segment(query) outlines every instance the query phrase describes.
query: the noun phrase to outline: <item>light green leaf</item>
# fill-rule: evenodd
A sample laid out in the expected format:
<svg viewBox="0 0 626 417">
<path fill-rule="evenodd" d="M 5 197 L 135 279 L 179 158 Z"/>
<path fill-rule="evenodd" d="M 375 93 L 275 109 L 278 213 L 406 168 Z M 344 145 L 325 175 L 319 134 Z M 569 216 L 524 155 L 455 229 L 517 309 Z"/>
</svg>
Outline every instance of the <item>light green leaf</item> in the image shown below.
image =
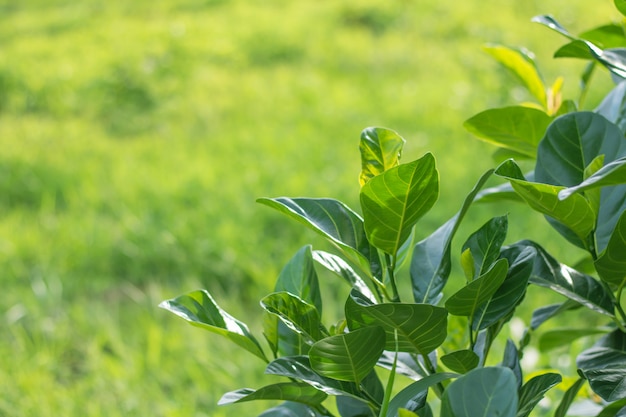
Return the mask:
<svg viewBox="0 0 626 417">
<path fill-rule="evenodd" d="M 353 330 L 345 334 L 327 337 L 315 343 L 311 348 L 309 355 L 312 368 L 320 375 L 338 380 L 355 382 L 358 386 L 363 378 L 369 374 L 382 354 L 385 346 L 385 333 L 381 327 L 372 326 Z"/>
<path fill-rule="evenodd" d="M 328 333 L 322 328 L 319 311 L 313 305 L 308 303 L 296 296 L 287 292 L 277 292 L 266 296 L 261 300 L 261 304 L 265 310 L 279 317 L 284 324 L 292 330 L 303 336 L 309 344 L 324 337 Z"/>
<path fill-rule="evenodd" d="M 419 417 L 419 416 L 411 411 L 401 408 L 403 409 L 398 409 L 398 417 Z"/>
<path fill-rule="evenodd" d="M 524 179 L 518 166 L 511 159 L 498 166 L 495 173 L 509 180 L 513 188 L 526 202 L 531 208 L 556 220 L 573 232 L 581 242 L 585 242 L 594 229 L 596 218 L 595 213 L 588 200 L 580 195 L 574 195 L 571 199 L 563 200 L 558 199 L 558 193 L 566 187 L 536 182 L 529 182 Z"/>
<path fill-rule="evenodd" d="M 354 329 L 370 326 L 380 326 L 386 331 L 386 350 L 396 350 L 395 333 L 398 338 L 398 352 L 410 352 L 425 355 L 431 352 L 443 343 L 447 334 L 447 310 L 443 308 L 425 304 L 385 303 L 372 305 L 357 292 L 353 291 L 346 302 L 345 310 L 349 328 Z"/>
<path fill-rule="evenodd" d="M 246 388 L 241 389 L 224 394 L 218 402 L 218 405 L 222 405 L 252 401 L 259 400 L 279 400 L 292 401 L 314 406 L 318 405 L 327 398 L 326 394 L 305 383 L 286 382 L 288 383 L 279 383 L 266 386 L 257 390 Z"/>
<path fill-rule="evenodd" d="M 475 275 L 469 279 L 473 279 L 477 276 L 483 275 L 493 264 L 498 259 L 502 245 L 506 237 L 508 226 L 508 221 L 506 216 L 496 217 L 491 219 L 469 237 L 462 247 L 462 251 L 470 250 L 474 264 Z"/>
<path fill-rule="evenodd" d="M 507 47 L 500 45 L 488 45 L 483 48 L 503 66 L 513 73 L 519 80 L 538 101 L 543 107 L 547 107 L 546 87 L 538 71 L 533 57 L 526 51 Z"/>
<path fill-rule="evenodd" d="M 596 269 L 600 278 L 604 281 L 618 286 L 622 284 L 626 278 L 626 211 L 623 211 L 621 214 L 613 233 L 605 250 L 594 263 Z"/>
<path fill-rule="evenodd" d="M 255 337 L 249 331 L 246 325 L 233 317 L 219 307 L 207 290 L 198 290 L 160 303 L 159 307 L 171 312 L 182 318 L 194 326 L 199 327 L 222 336 L 228 339 L 267 362 L 267 358 Z"/>
<path fill-rule="evenodd" d="M 361 187 L 372 178 L 383 173 L 389 169 L 399 165 L 402 150 L 406 141 L 393 130 L 382 128 L 375 128 L 371 127 L 364 130 L 361 134 L 360 144 L 361 162 L 362 168 L 359 180 Z"/>
<path fill-rule="evenodd" d="M 493 296 L 505 279 L 508 271 L 508 261 L 505 259 L 499 259 L 487 272 L 458 291 L 454 294 L 446 301 L 445 305 L 450 314 L 461 316 L 473 317 L 479 306 L 487 302 Z"/>
<path fill-rule="evenodd" d="M 351 266 L 340 257 L 336 255 L 323 251 L 317 250 L 313 252 L 313 259 L 321 265 L 338 276 L 342 278 L 353 288 L 359 291 L 371 301 L 376 303 L 376 298 L 363 279 L 355 272 Z"/>
<path fill-rule="evenodd" d="M 325 417 L 314 409 L 306 405 L 299 403 L 287 401 L 286 402 L 265 411 L 257 417 Z"/>
<path fill-rule="evenodd" d="M 622 131 L 626 131 L 626 83 L 619 83 L 605 97 L 600 104 L 595 110 L 595 112 L 603 116 L 608 120 L 618 126 Z"/>
<path fill-rule="evenodd" d="M 471 417 L 484 416 L 515 417 L 518 405 L 517 386 L 515 376 L 509 368 L 497 367 L 488 367 L 473 370 L 454 381 L 446 389 L 442 398 L 441 417 Z"/>
<path fill-rule="evenodd" d="M 436 304 L 442 298 L 442 291 L 447 282 L 451 269 L 451 246 L 452 240 L 461 222 L 478 193 L 492 174 L 494 170 L 489 170 L 482 175 L 465 199 L 461 208 L 454 216 L 432 234 L 415 245 L 410 270 L 414 299 L 418 303 Z"/>
<path fill-rule="evenodd" d="M 458 374 L 452 373 L 436 373 L 427 376 L 407 386 L 394 397 L 390 402 L 386 417 L 396 417 L 399 409 L 404 408 L 412 411 L 416 411 L 424 405 L 426 398 L 426 393 L 430 387 L 444 381 L 458 376 Z"/>
<path fill-rule="evenodd" d="M 609 329 L 602 329 L 588 328 L 584 329 L 562 328 L 546 331 L 540 336 L 539 343 L 539 351 L 546 352 L 556 348 L 568 345 L 580 338 L 597 334 L 608 333 Z"/>
<path fill-rule="evenodd" d="M 552 373 L 548 373 L 536 376 L 535 376 L 523 385 L 519 393 L 519 402 L 516 417 L 528 417 L 536 405 L 542 400 L 544 396 L 550 389 L 558 384 L 562 381 L 562 377 L 558 374 Z"/>
<path fill-rule="evenodd" d="M 424 157 L 413 162 L 395 167 L 373 178 L 361 188 L 360 197 L 363 213 L 365 230 L 369 241 L 376 247 L 393 256 L 397 254 L 399 249 L 410 235 L 413 227 L 417 222 L 434 204 L 438 197 L 438 173 L 435 166 L 435 158 L 428 152 Z"/>
<path fill-rule="evenodd" d="M 543 111 L 534 108 L 521 106 L 514 106 L 483 111 L 464 122 L 464 126 L 470 133 L 487 142 L 505 148 L 534 159 L 536 155 L 537 147 L 552 119 L 552 118 Z"/>
<path fill-rule="evenodd" d="M 322 300 L 320 292 L 318 278 L 314 266 L 312 250 L 310 244 L 300 249 L 283 268 L 276 282 L 274 292 L 287 292 L 297 296 L 306 302 L 314 305 L 321 316 L 322 312 Z"/>
<path fill-rule="evenodd" d="M 463 374 L 467 373 L 478 366 L 479 362 L 479 358 L 473 351 L 469 350 L 459 350 L 445 355 L 440 358 L 442 363 L 451 370 L 458 373 Z"/>
<path fill-rule="evenodd" d="M 614 0 L 614 3 L 616 7 L 620 12 L 621 13 L 626 16 L 626 0 Z"/>
<path fill-rule="evenodd" d="M 587 40 L 604 49 L 622 47 L 626 46 L 626 40 L 623 23 L 612 23 L 600 26 L 584 32 L 579 35 L 580 38 Z"/>
</svg>

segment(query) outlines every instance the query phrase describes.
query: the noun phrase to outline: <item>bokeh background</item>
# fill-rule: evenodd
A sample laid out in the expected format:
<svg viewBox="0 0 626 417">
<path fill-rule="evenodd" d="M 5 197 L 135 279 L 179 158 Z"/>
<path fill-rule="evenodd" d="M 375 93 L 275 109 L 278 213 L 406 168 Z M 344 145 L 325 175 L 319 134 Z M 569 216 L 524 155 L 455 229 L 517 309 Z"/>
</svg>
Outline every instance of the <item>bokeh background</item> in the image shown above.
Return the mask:
<svg viewBox="0 0 626 417">
<path fill-rule="evenodd" d="M 253 327 L 261 310 L 256 300 L 270 290 L 283 264 L 306 242 L 326 249 L 314 235 L 254 201 L 258 196 L 334 197 L 358 209 L 359 134 L 367 126 L 391 127 L 407 139 L 403 160 L 408 161 L 433 151 L 441 174 L 441 196 L 433 211 L 420 222 L 416 235 L 423 238 L 454 213 L 479 175 L 493 166 L 492 148 L 463 131 L 462 122 L 485 108 L 516 103 L 528 97 L 480 48 L 488 41 L 532 50 L 548 83 L 564 74 L 566 96 L 575 97 L 583 63 L 551 58 L 564 39 L 529 20 L 537 14 L 552 14 L 575 34 L 619 18 L 610 0 L 479 0 L 456 2 L 433 0 L 176 0 L 0 0 L 0 401 L 0 416 L 200 416 L 253 415 L 265 405 L 215 406 L 224 391 L 263 384 L 262 365 L 255 358 L 157 308 L 159 301 L 199 288 L 208 288 L 224 308 Z M 511 214 L 510 241 L 530 234 L 572 264 L 581 255 L 563 244 L 539 219 L 516 207 L 485 207 L 471 212 L 463 237 L 494 215 Z M 597 75 L 597 95 L 588 98 L 591 109 L 610 85 L 607 74 Z"/>
</svg>

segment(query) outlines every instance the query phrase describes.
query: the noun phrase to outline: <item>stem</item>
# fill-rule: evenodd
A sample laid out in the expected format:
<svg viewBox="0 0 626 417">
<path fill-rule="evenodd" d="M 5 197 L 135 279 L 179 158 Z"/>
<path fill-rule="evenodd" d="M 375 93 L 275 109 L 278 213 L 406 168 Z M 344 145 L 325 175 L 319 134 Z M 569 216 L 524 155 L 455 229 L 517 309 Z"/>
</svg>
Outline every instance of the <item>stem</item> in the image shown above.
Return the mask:
<svg viewBox="0 0 626 417">
<path fill-rule="evenodd" d="M 385 254 L 386 265 L 387 267 L 387 271 L 393 295 L 392 302 L 400 302 L 399 293 L 397 287 L 394 273 L 396 265 L 396 260 L 397 260 L 396 256 L 391 257 L 387 254 Z"/>
<path fill-rule="evenodd" d="M 392 394 L 394 382 L 396 371 L 398 352 L 398 341 L 397 330 L 394 329 L 395 347 L 395 352 L 393 364 L 391 369 L 391 373 L 388 380 L 384 395 L 383 403 L 380 410 L 379 417 L 385 417 L 387 414 Z"/>
<path fill-rule="evenodd" d="M 418 358 L 415 359 L 417 363 L 427 375 L 431 375 L 437 373 L 434 366 L 428 355 L 422 355 L 424 362 L 424 366 L 420 363 Z M 440 382 L 432 386 L 432 387 L 437 397 L 441 399 L 442 396 L 445 389 L 442 383 Z"/>
</svg>

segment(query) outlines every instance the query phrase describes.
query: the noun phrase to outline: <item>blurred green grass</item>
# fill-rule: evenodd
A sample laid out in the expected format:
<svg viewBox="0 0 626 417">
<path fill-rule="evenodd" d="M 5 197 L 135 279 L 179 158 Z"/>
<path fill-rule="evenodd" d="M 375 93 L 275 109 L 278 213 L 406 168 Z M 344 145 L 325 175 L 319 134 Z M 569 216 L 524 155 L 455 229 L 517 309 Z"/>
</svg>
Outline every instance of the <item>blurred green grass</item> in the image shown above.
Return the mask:
<svg viewBox="0 0 626 417">
<path fill-rule="evenodd" d="M 254 317 L 258 312 L 256 296 L 269 289 L 284 262 L 305 242 L 321 242 L 281 216 L 253 203 L 258 196 L 336 197 L 358 208 L 359 132 L 371 125 L 393 128 L 407 139 L 404 162 L 430 151 L 437 157 L 442 187 L 440 201 L 417 230 L 418 237 L 426 236 L 455 212 L 477 177 L 492 165 L 489 147 L 462 131 L 462 121 L 484 108 L 512 103 L 520 98 L 520 90 L 509 88 L 511 80 L 479 49 L 486 42 L 522 45 L 534 51 L 549 81 L 564 73 L 567 93 L 576 91 L 581 62 L 551 60 L 551 54 L 563 39 L 528 21 L 536 14 L 552 13 L 575 33 L 617 17 L 609 0 L 592 4 L 582 0 L 439 2 L 402 0 L 353 2 L 206 0 L 101 1 L 29 0 L 0 2 L 0 269 L 4 285 L 0 377 L 5 390 L 0 396 L 0 415 L 98 415 L 221 416 L 230 412 L 214 405 L 223 391 L 260 382 L 243 377 L 249 360 L 213 338 L 156 309 L 159 301 L 199 287 L 210 288 L 237 317 Z M 513 217 L 541 221 L 517 207 L 487 207 L 475 211 L 460 237 L 493 216 L 511 212 L 511 237 L 548 236 L 545 227 L 528 230 L 528 222 L 514 222 Z M 564 249 L 557 239 L 553 249 L 572 263 L 581 254 Z M 219 359 L 227 355 L 242 363 L 237 367 Z M 235 406 L 253 413 L 260 406 Z"/>
</svg>

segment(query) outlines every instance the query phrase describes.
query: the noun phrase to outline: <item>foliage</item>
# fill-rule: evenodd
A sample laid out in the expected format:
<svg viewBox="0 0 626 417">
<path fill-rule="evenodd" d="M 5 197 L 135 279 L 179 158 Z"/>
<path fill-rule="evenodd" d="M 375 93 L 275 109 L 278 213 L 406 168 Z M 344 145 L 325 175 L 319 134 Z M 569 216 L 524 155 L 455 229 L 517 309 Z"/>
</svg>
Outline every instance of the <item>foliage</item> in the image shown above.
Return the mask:
<svg viewBox="0 0 626 417">
<path fill-rule="evenodd" d="M 262 414 L 266 416 L 297 415 L 359 417 L 366 416 L 527 417 L 550 389 L 565 379 L 558 373 L 542 370 L 532 378 L 524 379 L 521 359 L 536 329 L 552 318 L 572 308 L 584 308 L 606 320 L 606 326 L 560 330 L 560 336 L 571 339 L 602 334 L 593 346 L 577 354 L 578 377 L 561 399 L 554 415 L 565 416 L 586 383 L 597 398 L 592 416 L 600 416 L 621 409 L 626 396 L 626 313 L 622 305 L 626 274 L 623 256 L 626 251 L 626 144 L 624 137 L 626 48 L 613 46 L 615 31 L 604 27 L 574 37 L 550 16 L 533 19 L 567 37 L 570 42 L 556 52 L 556 57 L 576 57 L 591 62 L 583 75 L 583 90 L 576 100 L 563 100 L 559 82 L 547 87 L 531 55 L 525 51 L 493 45 L 486 50 L 525 86 L 536 103 L 486 111 L 466 122 L 468 129 L 501 149 L 495 157 L 503 162 L 480 177 L 455 216 L 414 245 L 411 238 L 422 217 L 432 208 L 439 195 L 439 173 L 432 153 L 408 163 L 400 163 L 403 140 L 396 132 L 381 128 L 366 128 L 361 137 L 360 211 L 337 200 L 313 198 L 260 198 L 259 202 L 292 218 L 327 240 L 337 251 L 332 254 L 305 246 L 290 260 L 277 279 L 274 291 L 260 300 L 264 311 L 263 334 L 268 344 L 265 350 L 247 327 L 220 308 L 207 290 L 197 291 L 160 304 L 192 324 L 225 336 L 266 362 L 266 373 L 288 379 L 254 390 L 246 388 L 225 394 L 219 404 L 262 399 L 285 401 Z M 482 201 L 509 201 L 512 197 L 543 215 L 559 236 L 585 252 L 592 271 L 581 271 L 560 262 L 538 243 L 525 239 L 504 246 L 509 220 L 507 216 L 493 217 L 464 240 L 460 260 L 465 282 L 450 291 L 446 285 L 461 278 L 452 274 L 451 244 L 472 205 Z M 505 340 L 500 353 L 494 347 L 531 286 L 548 288 L 567 299 L 557 306 L 536 305 L 531 324 L 521 341 Z M 325 325 L 321 308 L 325 303 L 315 266 L 339 276 L 350 288 L 340 320 Z M 595 111 L 578 111 L 589 88 L 590 75 L 598 65 L 607 68 L 617 85 Z M 394 395 L 397 374 L 416 380 Z M 517 159 L 534 160 L 534 169 L 525 175 Z M 483 190 L 490 177 L 505 179 L 505 185 Z M 401 277 L 407 278 L 411 291 L 402 292 Z M 376 368 L 388 370 L 386 383 Z M 542 346 L 547 351 L 555 344 L 547 339 Z M 401 275 L 403 264 L 408 264 L 409 276 Z M 327 397 L 337 398 L 334 406 Z M 626 46 L 623 32 L 620 45 Z"/>
</svg>

